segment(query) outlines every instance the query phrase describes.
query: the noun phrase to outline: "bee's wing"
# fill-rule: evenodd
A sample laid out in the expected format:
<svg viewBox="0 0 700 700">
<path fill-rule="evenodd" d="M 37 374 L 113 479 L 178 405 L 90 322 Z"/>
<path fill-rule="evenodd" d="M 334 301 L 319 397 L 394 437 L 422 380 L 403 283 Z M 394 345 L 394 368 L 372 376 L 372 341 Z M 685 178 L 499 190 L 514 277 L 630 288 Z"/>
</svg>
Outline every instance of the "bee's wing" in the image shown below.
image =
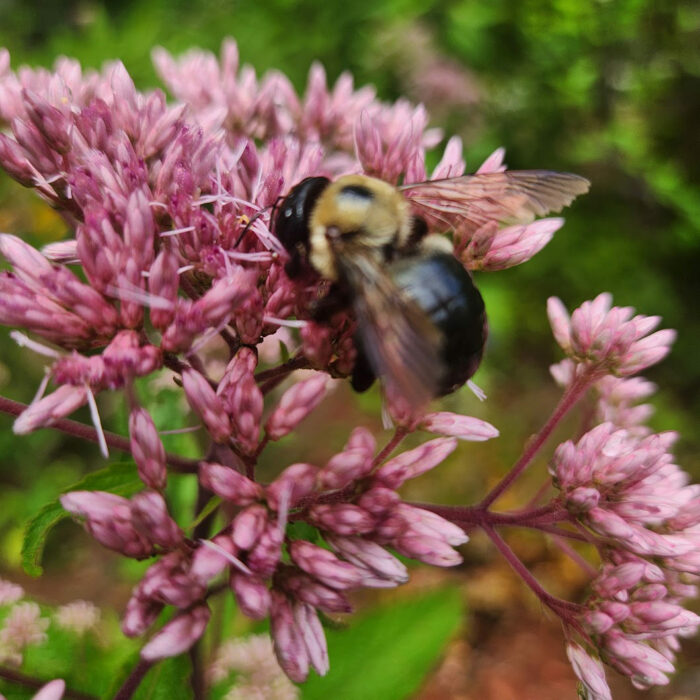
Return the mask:
<svg viewBox="0 0 700 700">
<path fill-rule="evenodd" d="M 374 371 L 383 381 L 388 388 L 395 390 L 413 406 L 419 407 L 435 397 L 444 368 L 440 357 L 441 335 L 426 313 L 398 288 L 370 255 L 357 252 L 338 261 L 353 291 L 354 296 L 353 307 L 357 321 L 362 347 Z"/>
<path fill-rule="evenodd" d="M 465 176 L 405 185 L 399 188 L 411 203 L 424 214 L 453 225 L 458 224 L 473 231 L 490 222 L 513 223 L 525 223 L 536 217 L 559 211 L 572 202 L 575 197 L 588 191 L 590 183 L 584 178 L 574 174 L 540 170 L 515 171 L 480 173 Z"/>
</svg>

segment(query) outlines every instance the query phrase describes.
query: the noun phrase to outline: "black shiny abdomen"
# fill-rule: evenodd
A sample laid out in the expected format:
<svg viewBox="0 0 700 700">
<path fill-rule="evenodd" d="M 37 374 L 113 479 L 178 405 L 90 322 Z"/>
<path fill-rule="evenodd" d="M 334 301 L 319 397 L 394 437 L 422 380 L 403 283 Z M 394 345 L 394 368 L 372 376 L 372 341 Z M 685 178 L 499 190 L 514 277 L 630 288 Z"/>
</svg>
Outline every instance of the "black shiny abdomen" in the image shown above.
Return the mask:
<svg viewBox="0 0 700 700">
<path fill-rule="evenodd" d="M 443 334 L 443 344 L 441 354 L 445 369 L 438 395 L 448 394 L 460 387 L 475 373 L 480 363 L 487 335 L 486 314 L 483 300 L 470 275 L 453 255 L 445 253 L 437 253 L 424 257 L 416 257 L 400 260 L 390 266 L 390 274 L 397 286 L 425 312 Z"/>
<path fill-rule="evenodd" d="M 282 202 L 274 221 L 274 230 L 275 234 L 290 255 L 290 261 L 287 266 L 287 273 L 292 277 L 298 275 L 303 265 L 304 259 L 308 254 L 309 238 L 309 219 L 314 206 L 321 193 L 330 183 L 330 179 L 323 177 L 310 177 L 303 180 L 292 189 Z"/>
<path fill-rule="evenodd" d="M 476 371 L 480 363 L 487 335 L 487 326 L 484 302 L 470 275 L 455 257 L 446 253 L 435 253 L 427 255 L 404 258 L 391 264 L 387 270 L 397 287 L 419 306 L 439 329 L 443 338 L 440 358 L 445 369 L 435 396 L 446 395 L 461 387 Z M 358 359 L 353 374 L 353 386 L 358 392 L 367 389 L 374 381 L 374 374 L 360 345 Z"/>
</svg>

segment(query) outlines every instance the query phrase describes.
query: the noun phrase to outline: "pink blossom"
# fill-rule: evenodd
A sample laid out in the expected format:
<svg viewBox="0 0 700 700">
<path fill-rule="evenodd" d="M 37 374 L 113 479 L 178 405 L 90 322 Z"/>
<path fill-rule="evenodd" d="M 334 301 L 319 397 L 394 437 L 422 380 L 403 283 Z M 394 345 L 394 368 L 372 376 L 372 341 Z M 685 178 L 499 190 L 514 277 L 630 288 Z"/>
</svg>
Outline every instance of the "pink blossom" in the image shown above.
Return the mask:
<svg viewBox="0 0 700 700">
<path fill-rule="evenodd" d="M 165 452 L 161 441 L 151 417 L 145 409 L 139 407 L 132 409 L 129 419 L 129 429 L 132 455 L 138 466 L 140 476 L 146 485 L 152 488 L 159 489 L 165 486 L 167 476 L 165 460 Z"/>
<path fill-rule="evenodd" d="M 611 307 L 612 299 L 609 294 L 601 294 L 592 301 L 584 303 L 569 316 L 560 300 L 551 297 L 548 303 L 548 312 L 554 335 L 559 344 L 572 359 L 621 376 L 634 374 L 660 361 L 668 353 L 676 333 L 671 330 L 664 330 L 648 335 L 660 321 L 659 317 L 633 316 L 634 311 L 630 308 Z"/>
<path fill-rule="evenodd" d="M 55 679 L 44 685 L 32 698 L 32 700 L 61 700 L 65 691 L 65 682 L 61 679 Z"/>
<path fill-rule="evenodd" d="M 448 412 L 427 413 L 420 422 L 420 427 L 428 431 L 469 441 L 484 441 L 498 436 L 499 432 L 496 428 L 485 421 L 469 416 L 464 416 Z"/>
<path fill-rule="evenodd" d="M 567 655 L 577 676 L 581 682 L 585 689 L 586 697 L 589 700 L 612 700 L 612 696 L 605 677 L 605 673 L 600 660 L 588 654 L 581 645 L 571 642 L 566 647 Z"/>
<path fill-rule="evenodd" d="M 275 409 L 268 419 L 265 425 L 266 432 L 271 439 L 277 440 L 290 432 L 305 418 L 309 415 L 324 398 L 328 382 L 327 378 L 320 373 L 315 375 L 294 385 L 285 392 Z"/>
<path fill-rule="evenodd" d="M 144 660 L 151 661 L 178 655 L 188 650 L 202 635 L 210 618 L 210 610 L 205 604 L 194 608 L 188 612 L 179 615 L 160 630 L 141 650 L 141 656 Z"/>
</svg>

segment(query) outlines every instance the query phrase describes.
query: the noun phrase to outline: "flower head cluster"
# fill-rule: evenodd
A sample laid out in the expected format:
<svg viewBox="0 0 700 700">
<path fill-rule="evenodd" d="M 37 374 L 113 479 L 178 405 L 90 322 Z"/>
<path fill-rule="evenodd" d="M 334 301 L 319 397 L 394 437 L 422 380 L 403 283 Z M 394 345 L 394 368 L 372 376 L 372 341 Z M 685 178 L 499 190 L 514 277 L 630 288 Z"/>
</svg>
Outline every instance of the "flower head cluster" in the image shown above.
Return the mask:
<svg viewBox="0 0 700 700">
<path fill-rule="evenodd" d="M 22 653 L 27 646 L 43 643 L 47 639 L 46 630 L 49 625 L 49 620 L 41 616 L 41 610 L 35 602 L 23 602 L 15 605 L 11 608 L 0 632 L 0 653 L 3 663 L 9 663 L 13 665 L 20 665 L 22 661 Z"/>
<path fill-rule="evenodd" d="M 323 464 L 290 464 L 267 485 L 256 479 L 256 463 L 270 441 L 282 440 L 322 403 L 332 379 L 349 376 L 356 360 L 354 317 L 346 310 L 319 324 L 312 313 L 329 285 L 311 270 L 291 279 L 286 272 L 288 254 L 274 233 L 273 212 L 278 201 L 305 177 L 363 173 L 404 185 L 461 176 L 465 169 L 460 139 L 449 139 L 439 164 L 428 174 L 425 153 L 442 139 L 421 105 L 379 102 L 371 88 L 356 89 L 346 73 L 330 88 L 322 67 L 312 66 L 304 96 L 297 95 L 286 77 L 275 71 L 258 78 L 251 67 L 240 65 L 236 44 L 226 41 L 220 58 L 194 51 L 176 60 L 161 49 L 154 52 L 155 66 L 177 101 L 170 105 L 161 91 L 139 92 L 120 62 L 86 74 L 75 61 L 60 59 L 52 70 L 10 69 L 8 52 L 0 51 L 0 164 L 19 183 L 34 189 L 62 215 L 73 236 L 39 251 L 11 234 L 0 234 L 0 253 L 10 268 L 0 273 L 0 322 L 32 334 L 13 333 L 14 339 L 47 357 L 50 366 L 34 402 L 14 422 L 17 434 L 51 425 L 88 403 L 104 452 L 108 441 L 100 428 L 96 394 L 123 390 L 129 411 L 129 447 L 145 489 L 130 498 L 101 491 L 73 491 L 60 500 L 101 544 L 133 559 L 154 558 L 128 603 L 121 627 L 128 636 L 144 635 L 167 605 L 177 612 L 141 649 L 145 664 L 184 652 L 203 635 L 210 618 L 209 596 L 229 588 L 243 613 L 255 620 L 269 617 L 272 648 L 282 669 L 294 682 L 329 669 L 320 614 L 350 611 L 348 591 L 362 587 L 392 587 L 407 580 L 407 570 L 393 552 L 436 566 L 453 566 L 462 560 L 456 548 L 468 539 L 459 525 L 480 523 L 516 569 L 522 564 L 494 530 L 499 521 L 487 507 L 529 463 L 557 422 L 551 422 L 480 508 L 435 508 L 453 519 L 403 501 L 398 491 L 405 482 L 438 466 L 455 448 L 458 439 L 485 440 L 498 434 L 487 422 L 446 412 L 416 415 L 387 399 L 399 426 L 389 446 L 378 451 L 371 431 L 355 427 L 343 449 Z M 699 572 L 700 498 L 668 453 L 674 434 L 654 434 L 642 424 L 651 410 L 642 403 L 654 386 L 629 376 L 665 357 L 674 336 L 671 330 L 652 332 L 659 320 L 613 306 L 605 293 L 568 315 L 560 300 L 548 302 L 554 336 L 569 357 L 552 371 L 567 390 L 560 416 L 594 384 L 601 424 L 557 449 L 551 466 L 558 497 L 546 507 L 502 518 L 566 535 L 555 523 L 575 523 L 600 550 L 603 563 L 586 606 L 546 604 L 560 612 L 570 634 L 569 658 L 592 697 L 609 697 L 598 655 L 643 686 L 664 682 L 680 638 L 696 630 L 699 620 L 681 606 L 695 591 L 684 579 Z M 526 261 L 541 249 L 563 223 L 559 217 L 501 227 L 522 204 L 522 194 L 486 191 L 472 218 L 443 204 L 430 185 L 421 189 L 431 232 L 450 228 L 455 255 L 468 269 L 498 270 Z M 209 442 L 205 458 L 190 462 L 166 453 L 153 418 L 136 397 L 136 380 L 170 368 Z M 165 494 L 169 464 L 197 475 L 200 504 L 216 496 L 220 520 L 198 511 L 196 526 L 186 532 L 170 514 Z M 9 616 L 0 643 L 17 657 L 23 645 L 42 638 L 46 624 L 32 604 L 20 604 L 17 624 Z M 61 612 L 61 623 L 83 631 L 95 624 L 94 610 L 76 605 Z M 500 148 L 480 167 L 484 182 L 508 182 Z M 441 436 L 390 458 L 405 435 L 421 429 Z M 229 648 L 212 671 L 213 681 L 230 670 L 248 673 Z M 273 337 L 296 351 L 275 367 Z M 0 585 L 0 597 L 10 601 L 18 592 Z M 291 375 L 296 381 L 281 394 L 275 388 Z M 251 694 L 261 684 L 250 670 Z M 543 214 L 547 207 L 536 204 L 528 213 Z"/>
<path fill-rule="evenodd" d="M 550 471 L 560 493 L 559 500 L 572 519 L 585 527 L 602 560 L 601 568 L 591 585 L 592 593 L 571 626 L 568 655 L 590 698 L 604 700 L 610 697 L 601 660 L 628 676 L 639 689 L 668 683 L 681 637 L 694 636 L 700 627 L 700 617 L 683 607 L 686 600 L 697 596 L 696 580 L 700 571 L 698 552 L 698 524 L 700 520 L 700 486 L 689 483 L 689 476 L 677 466 L 669 450 L 678 436 L 671 432 L 654 434 L 644 423 L 653 411 L 649 404 L 634 405 L 654 393 L 655 385 L 641 378 L 627 376 L 663 358 L 674 335 L 664 330 L 644 337 L 659 321 L 632 315 L 632 309 L 610 308 L 609 296 L 603 295 L 576 310 L 567 322 L 559 300 L 550 300 L 550 318 L 557 339 L 572 357 L 551 368 L 557 382 L 568 388 L 585 375 L 597 394 L 597 416 L 602 422 L 584 434 L 577 442 L 566 441 L 555 450 Z"/>
<path fill-rule="evenodd" d="M 282 672 L 275 658 L 270 638 L 265 635 L 253 635 L 240 640 L 230 640 L 219 647 L 207 673 L 209 684 L 214 685 L 225 681 L 235 674 L 235 684 L 225 696 L 226 700 L 256 700 L 265 698 L 271 700 L 296 700 L 299 696 L 299 690 Z"/>
<path fill-rule="evenodd" d="M 143 492 L 129 500 L 103 492 L 72 492 L 62 497 L 63 507 L 84 518 L 87 529 L 105 545 L 136 558 L 162 553 L 133 592 L 122 626 L 127 635 L 142 635 L 166 604 L 183 611 L 144 647 L 143 658 L 154 659 L 179 653 L 193 643 L 203 632 L 210 613 L 206 603 L 214 579 L 224 574 L 242 612 L 255 620 L 270 616 L 275 652 L 284 671 L 296 682 L 305 679 L 311 665 L 321 675 L 329 668 L 324 636 L 316 611 L 334 613 L 352 610 L 345 591 L 361 587 L 392 587 L 408 580 L 407 568 L 385 548 L 389 546 L 402 554 L 433 565 L 450 566 L 462 561 L 454 548 L 468 540 L 460 528 L 437 515 L 403 502 L 396 491 L 404 482 L 434 468 L 455 449 L 457 438 L 439 437 L 380 464 L 375 455 L 375 439 L 365 428 L 354 429 L 344 449 L 321 467 L 301 462 L 288 467 L 267 487 L 244 476 L 245 464 L 199 463 L 199 482 L 238 512 L 229 525 L 212 538 L 194 543 L 185 539 L 166 511 L 162 497 L 155 491 Z M 463 439 L 484 440 L 496 432 L 482 421 L 442 413 L 426 417 L 424 428 L 459 433 Z M 266 424 L 270 434 L 293 428 L 300 419 L 299 405 L 284 398 L 304 385 L 299 383 L 286 393 Z M 293 522 L 303 521 L 316 527 L 319 537 L 315 542 L 295 535 Z"/>
<path fill-rule="evenodd" d="M 636 315 L 631 307 L 611 307 L 612 299 L 611 294 L 603 293 L 591 301 L 586 301 L 569 316 L 562 302 L 553 296 L 548 302 L 548 313 L 555 339 L 577 366 L 601 370 L 603 374 L 612 374 L 625 377 L 632 375 L 658 362 L 667 355 L 675 338 L 675 331 L 667 328 L 650 334 L 660 321 L 660 317 Z"/>
</svg>

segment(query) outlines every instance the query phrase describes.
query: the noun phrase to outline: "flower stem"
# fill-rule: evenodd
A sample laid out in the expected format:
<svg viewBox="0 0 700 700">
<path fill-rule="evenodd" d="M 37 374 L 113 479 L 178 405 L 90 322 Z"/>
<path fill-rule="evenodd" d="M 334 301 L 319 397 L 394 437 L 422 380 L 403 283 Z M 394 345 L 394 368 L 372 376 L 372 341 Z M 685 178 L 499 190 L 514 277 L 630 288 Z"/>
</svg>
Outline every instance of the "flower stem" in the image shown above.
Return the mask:
<svg viewBox="0 0 700 700">
<path fill-rule="evenodd" d="M 129 700 L 133 695 L 141 682 L 155 662 L 140 659 L 129 676 L 116 694 L 113 700 Z"/>
<path fill-rule="evenodd" d="M 396 448 L 408 433 L 407 429 L 401 426 L 397 427 L 393 436 L 385 446 L 376 456 L 373 462 L 373 466 L 376 466 L 382 463 Z"/>
<path fill-rule="evenodd" d="M 521 456 L 509 472 L 486 496 L 479 505 L 486 509 L 509 488 L 512 484 L 527 468 L 562 419 L 586 392 L 593 379 L 589 372 L 576 379 L 565 392 L 549 418 L 542 428 L 527 444 Z"/>
<path fill-rule="evenodd" d="M 46 427 L 60 431 L 78 438 L 98 443 L 99 439 L 97 431 L 91 426 L 68 419 L 58 419 L 51 425 Z M 198 465 L 198 460 L 184 458 L 177 455 L 166 453 L 166 462 L 174 471 L 182 473 L 196 473 Z M 120 451 L 131 453 L 130 439 L 110 432 L 104 431 L 104 436 L 108 446 Z M 28 405 L 0 396 L 0 412 L 16 416 L 20 414 L 26 409 Z"/>
<path fill-rule="evenodd" d="M 488 525 L 483 529 L 499 550 L 509 564 L 541 601 L 566 622 L 574 622 L 575 614 L 580 610 L 581 606 L 577 604 L 557 598 L 544 590 L 540 584 L 519 558 L 497 532 Z"/>
</svg>

